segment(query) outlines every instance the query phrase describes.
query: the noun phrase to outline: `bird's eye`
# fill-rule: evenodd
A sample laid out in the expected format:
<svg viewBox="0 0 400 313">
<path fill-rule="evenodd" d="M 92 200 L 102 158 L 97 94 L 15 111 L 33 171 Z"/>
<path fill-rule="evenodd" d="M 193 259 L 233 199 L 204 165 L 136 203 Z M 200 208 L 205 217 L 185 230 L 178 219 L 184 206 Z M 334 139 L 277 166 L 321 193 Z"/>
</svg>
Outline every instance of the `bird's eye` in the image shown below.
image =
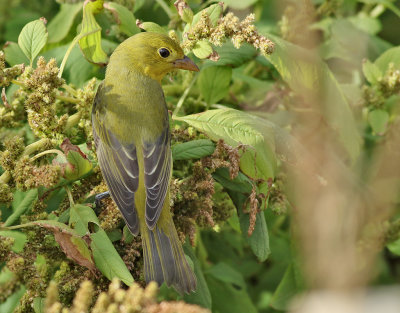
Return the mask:
<svg viewBox="0 0 400 313">
<path fill-rule="evenodd" d="M 160 48 L 158 51 L 159 55 L 164 58 L 166 58 L 170 55 L 170 51 L 166 48 Z"/>
</svg>

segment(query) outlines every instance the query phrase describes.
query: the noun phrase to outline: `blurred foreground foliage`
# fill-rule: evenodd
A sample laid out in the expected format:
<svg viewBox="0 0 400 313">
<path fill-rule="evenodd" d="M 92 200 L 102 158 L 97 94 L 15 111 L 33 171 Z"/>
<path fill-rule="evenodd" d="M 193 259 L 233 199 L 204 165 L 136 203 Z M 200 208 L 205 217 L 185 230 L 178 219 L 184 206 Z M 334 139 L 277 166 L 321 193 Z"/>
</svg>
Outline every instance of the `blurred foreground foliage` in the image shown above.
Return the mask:
<svg viewBox="0 0 400 313">
<path fill-rule="evenodd" d="M 400 26 L 400 10 L 396 1 L 352 0 L 275 1 L 269 0 L 228 0 L 224 4 L 211 1 L 152 1 L 129 0 L 101 1 L 35 1 L 11 0 L 1 8 L 0 37 L 4 49 L 0 52 L 0 81 L 2 104 L 0 108 L 0 312 L 62 312 L 87 312 L 119 312 L 119 305 L 132 306 L 132 312 L 204 312 L 204 308 L 216 312 L 269 312 L 286 311 L 292 297 L 313 286 L 303 270 L 295 224 L 296 202 L 286 174 L 289 167 L 297 167 L 308 153 L 293 136 L 304 120 L 312 119 L 317 133 L 320 122 L 334 133 L 340 161 L 351 170 L 373 167 L 374 152 L 398 135 L 400 94 L 400 41 L 391 32 Z M 121 41 L 143 30 L 166 33 L 181 43 L 186 52 L 201 68 L 200 73 L 178 72 L 167 77 L 163 84 L 167 104 L 172 113 L 171 121 L 174 167 L 171 189 L 171 206 L 178 233 L 197 276 L 199 290 L 184 297 L 162 285 L 157 295 L 152 284 L 143 289 L 141 240 L 129 233 L 115 204 L 109 199 L 103 200 L 101 210 L 94 205 L 94 195 L 106 190 L 97 162 L 91 130 L 90 112 L 97 85 L 103 79 L 108 57 Z M 394 209 L 373 227 L 373 238 L 379 238 L 377 246 L 370 244 L 371 231 L 364 231 L 358 242 L 361 248 L 373 250 L 379 258 L 373 279 L 377 285 L 399 282 L 400 234 L 398 211 Z M 319 109 L 314 108 L 312 93 L 320 95 Z M 391 208 L 398 208 L 398 196 L 389 201 Z M 397 186 L 399 176 L 393 174 L 391 186 Z M 120 286 L 115 278 L 130 288 Z M 357 183 L 362 186 L 364 177 Z"/>
</svg>

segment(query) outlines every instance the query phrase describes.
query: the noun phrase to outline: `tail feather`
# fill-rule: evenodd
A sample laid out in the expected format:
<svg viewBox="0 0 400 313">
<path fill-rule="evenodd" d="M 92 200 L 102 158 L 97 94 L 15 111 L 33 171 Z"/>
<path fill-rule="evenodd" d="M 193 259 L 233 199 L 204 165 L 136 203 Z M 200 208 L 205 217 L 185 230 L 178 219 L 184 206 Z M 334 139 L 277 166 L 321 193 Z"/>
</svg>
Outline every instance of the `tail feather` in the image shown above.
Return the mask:
<svg viewBox="0 0 400 313">
<path fill-rule="evenodd" d="M 165 281 L 168 286 L 172 286 L 180 293 L 190 293 L 196 289 L 196 279 L 194 274 L 186 259 L 184 252 L 180 243 L 171 217 L 167 221 L 161 228 L 157 224 L 152 231 L 144 224 L 141 231 L 143 243 L 144 255 L 144 274 L 147 282 L 154 280 L 160 285 Z"/>
</svg>

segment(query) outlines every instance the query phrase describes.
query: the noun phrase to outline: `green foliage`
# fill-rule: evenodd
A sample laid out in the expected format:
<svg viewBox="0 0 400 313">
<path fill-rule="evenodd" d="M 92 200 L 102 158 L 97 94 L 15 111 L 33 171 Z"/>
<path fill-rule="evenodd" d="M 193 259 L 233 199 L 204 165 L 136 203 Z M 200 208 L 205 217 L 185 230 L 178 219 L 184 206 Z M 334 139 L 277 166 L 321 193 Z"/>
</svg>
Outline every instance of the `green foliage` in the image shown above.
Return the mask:
<svg viewBox="0 0 400 313">
<path fill-rule="evenodd" d="M 0 312 L 44 312 L 77 311 L 81 303 L 88 312 L 118 306 L 135 298 L 146 307 L 158 308 L 153 284 L 143 291 L 137 284 L 144 285 L 141 239 L 131 235 L 112 199 L 104 199 L 100 208 L 94 204 L 94 195 L 106 190 L 97 162 L 91 127 L 91 105 L 111 53 L 123 40 L 141 31 L 161 32 L 180 42 L 185 52 L 201 68 L 200 73 L 177 72 L 163 81 L 166 103 L 173 113 L 171 121 L 173 169 L 171 185 L 171 210 L 186 255 L 197 277 L 197 291 L 188 295 L 180 295 L 165 286 L 160 286 L 159 300 L 181 300 L 217 312 L 257 312 L 270 313 L 287 311 L 292 300 L 303 291 L 327 286 L 315 283 L 307 253 L 323 246 L 336 249 L 311 237 L 312 249 L 300 229 L 317 221 L 322 223 L 331 217 L 302 216 L 297 191 L 310 177 L 318 182 L 321 194 L 338 186 L 352 181 L 351 193 L 364 189 L 362 200 L 369 203 L 368 211 L 358 215 L 357 241 L 354 250 L 366 257 L 357 265 L 361 268 L 373 263 L 368 257 L 385 249 L 378 257 L 380 266 L 374 269 L 374 285 L 398 283 L 398 257 L 400 253 L 400 234 L 398 185 L 400 175 L 392 156 L 398 156 L 400 85 L 400 41 L 387 35 L 400 27 L 400 11 L 391 0 L 307 1 L 226 0 L 225 4 L 200 1 L 155 1 L 59 1 L 55 4 L 12 0 L 0 19 L 4 54 L 0 53 L 0 86 L 4 86 L 0 110 Z M 197 306 L 167 302 L 173 312 L 206 312 Z M 328 156 L 332 155 L 349 176 L 331 176 Z M 315 150 L 304 147 L 322 132 L 329 140 Z M 376 193 L 382 194 L 378 212 L 373 210 Z M 345 196 L 346 190 L 339 194 L 332 192 L 332 201 Z M 115 277 L 129 287 L 122 290 L 115 280 L 108 286 Z M 88 296 L 95 299 L 89 310 Z M 300 176 L 300 184 L 291 176 Z"/>
</svg>

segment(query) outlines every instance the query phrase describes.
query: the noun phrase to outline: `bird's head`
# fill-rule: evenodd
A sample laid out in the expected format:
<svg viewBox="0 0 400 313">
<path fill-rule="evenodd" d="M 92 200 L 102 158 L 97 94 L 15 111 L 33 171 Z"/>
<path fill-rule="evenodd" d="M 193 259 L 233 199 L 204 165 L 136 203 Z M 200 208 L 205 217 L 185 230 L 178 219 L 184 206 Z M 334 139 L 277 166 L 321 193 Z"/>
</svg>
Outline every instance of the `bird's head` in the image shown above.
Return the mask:
<svg viewBox="0 0 400 313">
<path fill-rule="evenodd" d="M 145 32 L 134 35 L 119 45 L 111 57 L 109 66 L 113 63 L 119 64 L 119 66 L 123 66 L 130 67 L 156 80 L 160 81 L 167 73 L 177 69 L 182 69 L 194 71 L 199 71 L 199 69 L 192 60 L 185 56 L 183 50 L 176 41 L 165 35 L 157 33 Z"/>
</svg>

